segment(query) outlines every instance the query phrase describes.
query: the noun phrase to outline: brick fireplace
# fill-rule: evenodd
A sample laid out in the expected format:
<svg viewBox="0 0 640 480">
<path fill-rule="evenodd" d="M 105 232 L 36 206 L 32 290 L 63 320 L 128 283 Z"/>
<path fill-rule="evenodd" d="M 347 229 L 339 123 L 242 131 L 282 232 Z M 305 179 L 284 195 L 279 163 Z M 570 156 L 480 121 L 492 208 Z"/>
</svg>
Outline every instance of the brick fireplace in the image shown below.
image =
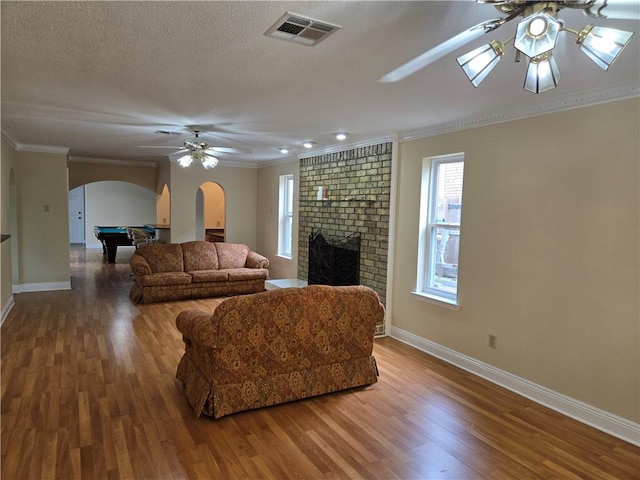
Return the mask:
<svg viewBox="0 0 640 480">
<path fill-rule="evenodd" d="M 299 212 L 298 279 L 307 280 L 309 271 L 309 239 L 313 230 L 320 230 L 328 237 L 340 238 L 360 234 L 359 283 L 375 289 L 384 305 L 386 297 L 391 171 L 392 143 L 388 142 L 314 157 L 300 159 Z M 320 195 L 318 187 L 322 187 Z"/>
</svg>

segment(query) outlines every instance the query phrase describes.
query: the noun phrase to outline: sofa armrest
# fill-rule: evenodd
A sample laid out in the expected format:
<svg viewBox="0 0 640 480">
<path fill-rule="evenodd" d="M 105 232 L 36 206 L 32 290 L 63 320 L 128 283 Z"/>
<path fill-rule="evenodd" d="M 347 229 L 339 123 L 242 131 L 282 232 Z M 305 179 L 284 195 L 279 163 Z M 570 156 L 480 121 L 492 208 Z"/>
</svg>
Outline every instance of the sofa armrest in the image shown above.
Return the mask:
<svg viewBox="0 0 640 480">
<path fill-rule="evenodd" d="M 268 269 L 269 265 L 269 259 L 253 251 L 249 251 L 247 255 L 246 266 L 249 268 L 261 268 Z"/>
<path fill-rule="evenodd" d="M 176 326 L 185 338 L 205 347 L 212 348 L 216 348 L 217 338 L 217 325 L 212 324 L 212 314 L 197 310 L 186 310 L 177 315 L 176 322 Z"/>
<path fill-rule="evenodd" d="M 151 274 L 152 272 L 151 268 L 146 259 L 142 256 L 134 253 L 130 259 L 130 264 L 132 272 L 137 276 L 142 276 Z"/>
</svg>

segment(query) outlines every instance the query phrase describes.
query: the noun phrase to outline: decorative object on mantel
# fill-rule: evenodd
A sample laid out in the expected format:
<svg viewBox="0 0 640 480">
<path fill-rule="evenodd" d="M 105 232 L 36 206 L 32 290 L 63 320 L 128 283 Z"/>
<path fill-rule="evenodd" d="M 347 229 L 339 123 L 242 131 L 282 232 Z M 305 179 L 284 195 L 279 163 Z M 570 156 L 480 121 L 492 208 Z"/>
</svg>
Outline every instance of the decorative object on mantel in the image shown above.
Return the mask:
<svg viewBox="0 0 640 480">
<path fill-rule="evenodd" d="M 533 93 L 541 93 L 556 87 L 560 78 L 560 72 L 552 53 L 560 33 L 566 31 L 576 36 L 576 43 L 584 53 L 602 69 L 607 70 L 620 54 L 634 33 L 611 28 L 588 25 L 579 30 L 568 28 L 558 17 L 558 12 L 564 8 L 581 9 L 586 15 L 595 18 L 640 20 L 640 11 L 637 1 L 621 0 L 570 0 L 550 2 L 511 0 L 475 0 L 479 3 L 493 4 L 499 11 L 507 16 L 485 21 L 466 30 L 425 52 L 382 77 L 379 82 L 394 82 L 403 79 L 466 44 L 522 15 L 523 20 L 518 23 L 515 36 L 503 42 L 495 40 L 457 58 L 458 62 L 474 87 L 478 86 L 496 65 L 504 54 L 504 46 L 513 40 L 516 51 L 515 61 L 519 63 L 521 54 L 525 55 L 529 60 L 523 88 Z"/>
<path fill-rule="evenodd" d="M 317 200 L 321 201 L 325 201 L 329 200 L 329 193 L 328 189 L 324 186 L 318 186 L 317 189 Z"/>
</svg>

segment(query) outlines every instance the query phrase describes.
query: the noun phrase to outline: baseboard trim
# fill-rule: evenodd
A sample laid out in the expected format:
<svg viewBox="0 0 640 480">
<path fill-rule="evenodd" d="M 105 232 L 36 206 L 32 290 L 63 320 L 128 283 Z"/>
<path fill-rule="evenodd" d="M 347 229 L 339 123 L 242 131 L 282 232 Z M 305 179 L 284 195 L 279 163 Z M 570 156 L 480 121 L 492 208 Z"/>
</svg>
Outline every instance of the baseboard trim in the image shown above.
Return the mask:
<svg viewBox="0 0 640 480">
<path fill-rule="evenodd" d="M 10 295 L 5 305 L 3 305 L 2 310 L 0 322 L 0 325 L 3 325 L 6 318 L 11 310 L 14 306 L 15 304 L 15 300 L 13 296 L 14 295 Z"/>
<path fill-rule="evenodd" d="M 34 283 L 30 283 L 18 285 L 13 285 L 13 294 L 28 292 L 55 291 L 60 290 L 71 290 L 71 285 L 70 280 L 66 282 L 52 282 Z"/>
<path fill-rule="evenodd" d="M 392 326 L 390 330 L 391 337 L 489 381 L 574 419 L 632 444 L 640 447 L 640 424 L 636 423 L 544 387 L 455 351 L 426 339 Z"/>
</svg>

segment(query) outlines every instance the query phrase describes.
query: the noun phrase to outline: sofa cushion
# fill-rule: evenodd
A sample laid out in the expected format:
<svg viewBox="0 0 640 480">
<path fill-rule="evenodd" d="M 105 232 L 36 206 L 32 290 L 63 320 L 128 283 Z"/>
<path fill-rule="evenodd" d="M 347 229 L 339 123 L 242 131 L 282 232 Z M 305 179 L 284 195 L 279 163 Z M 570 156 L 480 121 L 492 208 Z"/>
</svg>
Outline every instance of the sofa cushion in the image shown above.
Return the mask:
<svg viewBox="0 0 640 480">
<path fill-rule="evenodd" d="M 206 270 L 218 270 L 218 254 L 215 244 L 211 242 L 199 241 L 183 242 L 182 245 L 184 261 L 184 270 L 188 272 Z M 226 277 L 221 279 L 222 280 L 226 279 Z"/>
<path fill-rule="evenodd" d="M 248 246 L 244 244 L 228 243 L 219 242 L 215 244 L 218 254 L 218 269 L 224 269 L 243 268 L 245 266 L 249 250 Z"/>
<path fill-rule="evenodd" d="M 228 280 L 231 281 L 253 280 L 256 279 L 266 279 L 268 275 L 268 270 L 264 269 L 242 268 L 237 268 L 233 269 L 223 270 L 228 273 Z"/>
<path fill-rule="evenodd" d="M 145 258 L 153 273 L 176 272 L 184 272 L 184 268 L 182 248 L 180 244 L 152 244 L 136 250 L 137 254 Z"/>
<path fill-rule="evenodd" d="M 144 287 L 149 286 L 160 286 L 183 285 L 191 284 L 192 280 L 192 276 L 183 272 L 165 272 L 161 273 L 156 273 L 140 277 L 136 280 Z"/>
<path fill-rule="evenodd" d="M 228 270 L 195 270 L 186 272 L 191 275 L 193 283 L 212 282 L 223 282 L 228 280 Z"/>
</svg>

